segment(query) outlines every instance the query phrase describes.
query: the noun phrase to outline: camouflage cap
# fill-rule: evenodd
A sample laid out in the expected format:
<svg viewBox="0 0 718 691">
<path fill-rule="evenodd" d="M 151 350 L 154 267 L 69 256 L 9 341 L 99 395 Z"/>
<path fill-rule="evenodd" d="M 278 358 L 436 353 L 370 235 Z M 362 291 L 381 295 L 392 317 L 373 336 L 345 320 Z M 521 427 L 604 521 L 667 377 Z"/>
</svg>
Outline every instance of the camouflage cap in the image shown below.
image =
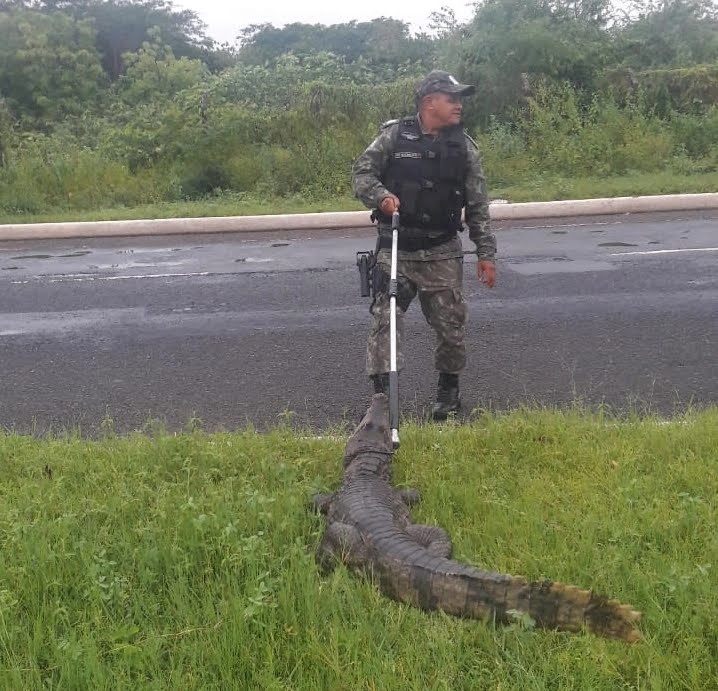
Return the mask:
<svg viewBox="0 0 718 691">
<path fill-rule="evenodd" d="M 436 92 L 441 92 L 451 94 L 460 94 L 467 97 L 475 92 L 475 86 L 471 85 L 462 84 L 449 73 L 441 70 L 434 70 L 427 75 L 416 87 L 415 94 L 417 101 L 430 94 Z"/>
</svg>

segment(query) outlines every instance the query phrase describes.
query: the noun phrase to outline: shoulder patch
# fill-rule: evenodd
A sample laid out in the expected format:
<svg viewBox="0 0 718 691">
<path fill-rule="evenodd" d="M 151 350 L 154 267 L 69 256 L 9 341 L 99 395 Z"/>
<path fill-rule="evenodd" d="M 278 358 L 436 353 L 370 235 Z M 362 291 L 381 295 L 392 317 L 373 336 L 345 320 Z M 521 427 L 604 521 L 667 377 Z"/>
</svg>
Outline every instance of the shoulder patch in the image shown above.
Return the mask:
<svg viewBox="0 0 718 691">
<path fill-rule="evenodd" d="M 464 130 L 464 134 L 467 140 L 473 145 L 475 149 L 479 150 L 479 147 L 475 140 L 465 131 Z"/>
<path fill-rule="evenodd" d="M 401 122 L 397 119 L 391 119 L 381 124 L 380 129 L 383 130 L 388 128 Z"/>
</svg>

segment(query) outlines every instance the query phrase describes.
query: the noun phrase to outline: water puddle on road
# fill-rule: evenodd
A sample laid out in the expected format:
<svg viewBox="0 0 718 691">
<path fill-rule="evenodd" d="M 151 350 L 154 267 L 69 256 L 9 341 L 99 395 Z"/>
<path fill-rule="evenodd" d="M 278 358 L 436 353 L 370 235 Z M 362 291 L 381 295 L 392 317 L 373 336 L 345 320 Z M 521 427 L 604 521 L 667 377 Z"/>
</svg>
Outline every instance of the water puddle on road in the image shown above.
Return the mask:
<svg viewBox="0 0 718 691">
<path fill-rule="evenodd" d="M 36 255 L 22 255 L 13 257 L 11 258 L 17 260 L 20 259 L 48 259 L 53 257 L 53 255 L 38 254 Z"/>
<path fill-rule="evenodd" d="M 59 255 L 45 254 L 19 255 L 11 258 L 13 259 L 39 259 L 62 258 L 71 258 L 85 256 L 93 253 L 89 250 L 80 250 L 71 253 Z"/>
</svg>

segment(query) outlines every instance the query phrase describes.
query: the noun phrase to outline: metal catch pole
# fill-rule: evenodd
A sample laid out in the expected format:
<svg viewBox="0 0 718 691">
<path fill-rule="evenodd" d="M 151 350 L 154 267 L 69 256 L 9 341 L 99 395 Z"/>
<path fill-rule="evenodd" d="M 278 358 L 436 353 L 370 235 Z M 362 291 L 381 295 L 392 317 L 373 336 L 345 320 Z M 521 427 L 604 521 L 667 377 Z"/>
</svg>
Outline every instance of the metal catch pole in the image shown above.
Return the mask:
<svg viewBox="0 0 718 691">
<path fill-rule="evenodd" d="M 390 424 L 393 448 L 398 450 L 400 443 L 398 430 L 399 414 L 399 392 L 397 362 L 397 322 L 396 315 L 397 289 L 398 239 L 400 220 L 399 212 L 395 211 L 392 216 L 392 240 L 391 265 L 389 291 L 390 301 L 390 361 L 389 384 Z"/>
</svg>

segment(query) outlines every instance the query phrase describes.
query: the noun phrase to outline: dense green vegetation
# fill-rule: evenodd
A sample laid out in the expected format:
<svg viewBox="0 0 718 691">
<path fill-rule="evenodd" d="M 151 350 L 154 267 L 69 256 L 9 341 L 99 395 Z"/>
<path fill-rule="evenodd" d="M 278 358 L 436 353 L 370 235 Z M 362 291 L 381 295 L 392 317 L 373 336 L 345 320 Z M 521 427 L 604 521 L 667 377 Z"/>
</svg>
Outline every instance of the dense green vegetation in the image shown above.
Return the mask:
<svg viewBox="0 0 718 691">
<path fill-rule="evenodd" d="M 413 110 L 412 85 L 426 71 L 438 65 L 479 86 L 479 94 L 466 108 L 466 127 L 481 142 L 491 189 L 523 199 L 573 195 L 574 181 L 590 177 L 608 188 L 612 179 L 660 176 L 671 191 L 697 191 L 705 186 L 692 178 L 718 172 L 718 5 L 715 0 L 645 0 L 614 6 L 607 0 L 487 0 L 477 4 L 474 18 L 463 26 L 445 9 L 432 14 L 432 34 L 413 35 L 399 18 L 332 25 L 248 26 L 234 45 L 217 45 L 207 38 L 202 24 L 192 12 L 176 10 L 167 0 L 0 0 L 0 216 L 5 219 L 222 198 L 244 206 L 288 197 L 322 205 L 348 196 L 350 162 L 374 136 L 381 121 Z M 627 194 L 646 190 L 617 184 Z"/>
<path fill-rule="evenodd" d="M 109 424 L 101 441 L 70 436 L 51 440 L 0 434 L 0 545 L 6 558 L 0 561 L 0 686 L 4 689 L 532 689 L 667 689 L 714 690 L 718 681 L 718 537 L 717 411 L 710 410 L 665 424 L 649 418 L 624 422 L 604 415 L 534 410 L 478 417 L 465 426 L 405 426 L 395 464 L 397 484 L 419 487 L 424 501 L 412 511 L 416 521 L 442 525 L 452 534 L 458 559 L 493 570 L 569 582 L 617 597 L 642 611 L 643 642 L 632 646 L 583 634 L 573 635 L 535 630 L 525 617 L 506 627 L 426 613 L 386 600 L 370 585 L 340 569 L 330 577 L 319 576 L 312 557 L 324 522 L 306 508 L 311 494 L 338 486 L 344 440 L 303 438 L 283 428 L 262 436 L 251 431 L 211 435 L 195 430 L 115 438 Z"/>
</svg>

